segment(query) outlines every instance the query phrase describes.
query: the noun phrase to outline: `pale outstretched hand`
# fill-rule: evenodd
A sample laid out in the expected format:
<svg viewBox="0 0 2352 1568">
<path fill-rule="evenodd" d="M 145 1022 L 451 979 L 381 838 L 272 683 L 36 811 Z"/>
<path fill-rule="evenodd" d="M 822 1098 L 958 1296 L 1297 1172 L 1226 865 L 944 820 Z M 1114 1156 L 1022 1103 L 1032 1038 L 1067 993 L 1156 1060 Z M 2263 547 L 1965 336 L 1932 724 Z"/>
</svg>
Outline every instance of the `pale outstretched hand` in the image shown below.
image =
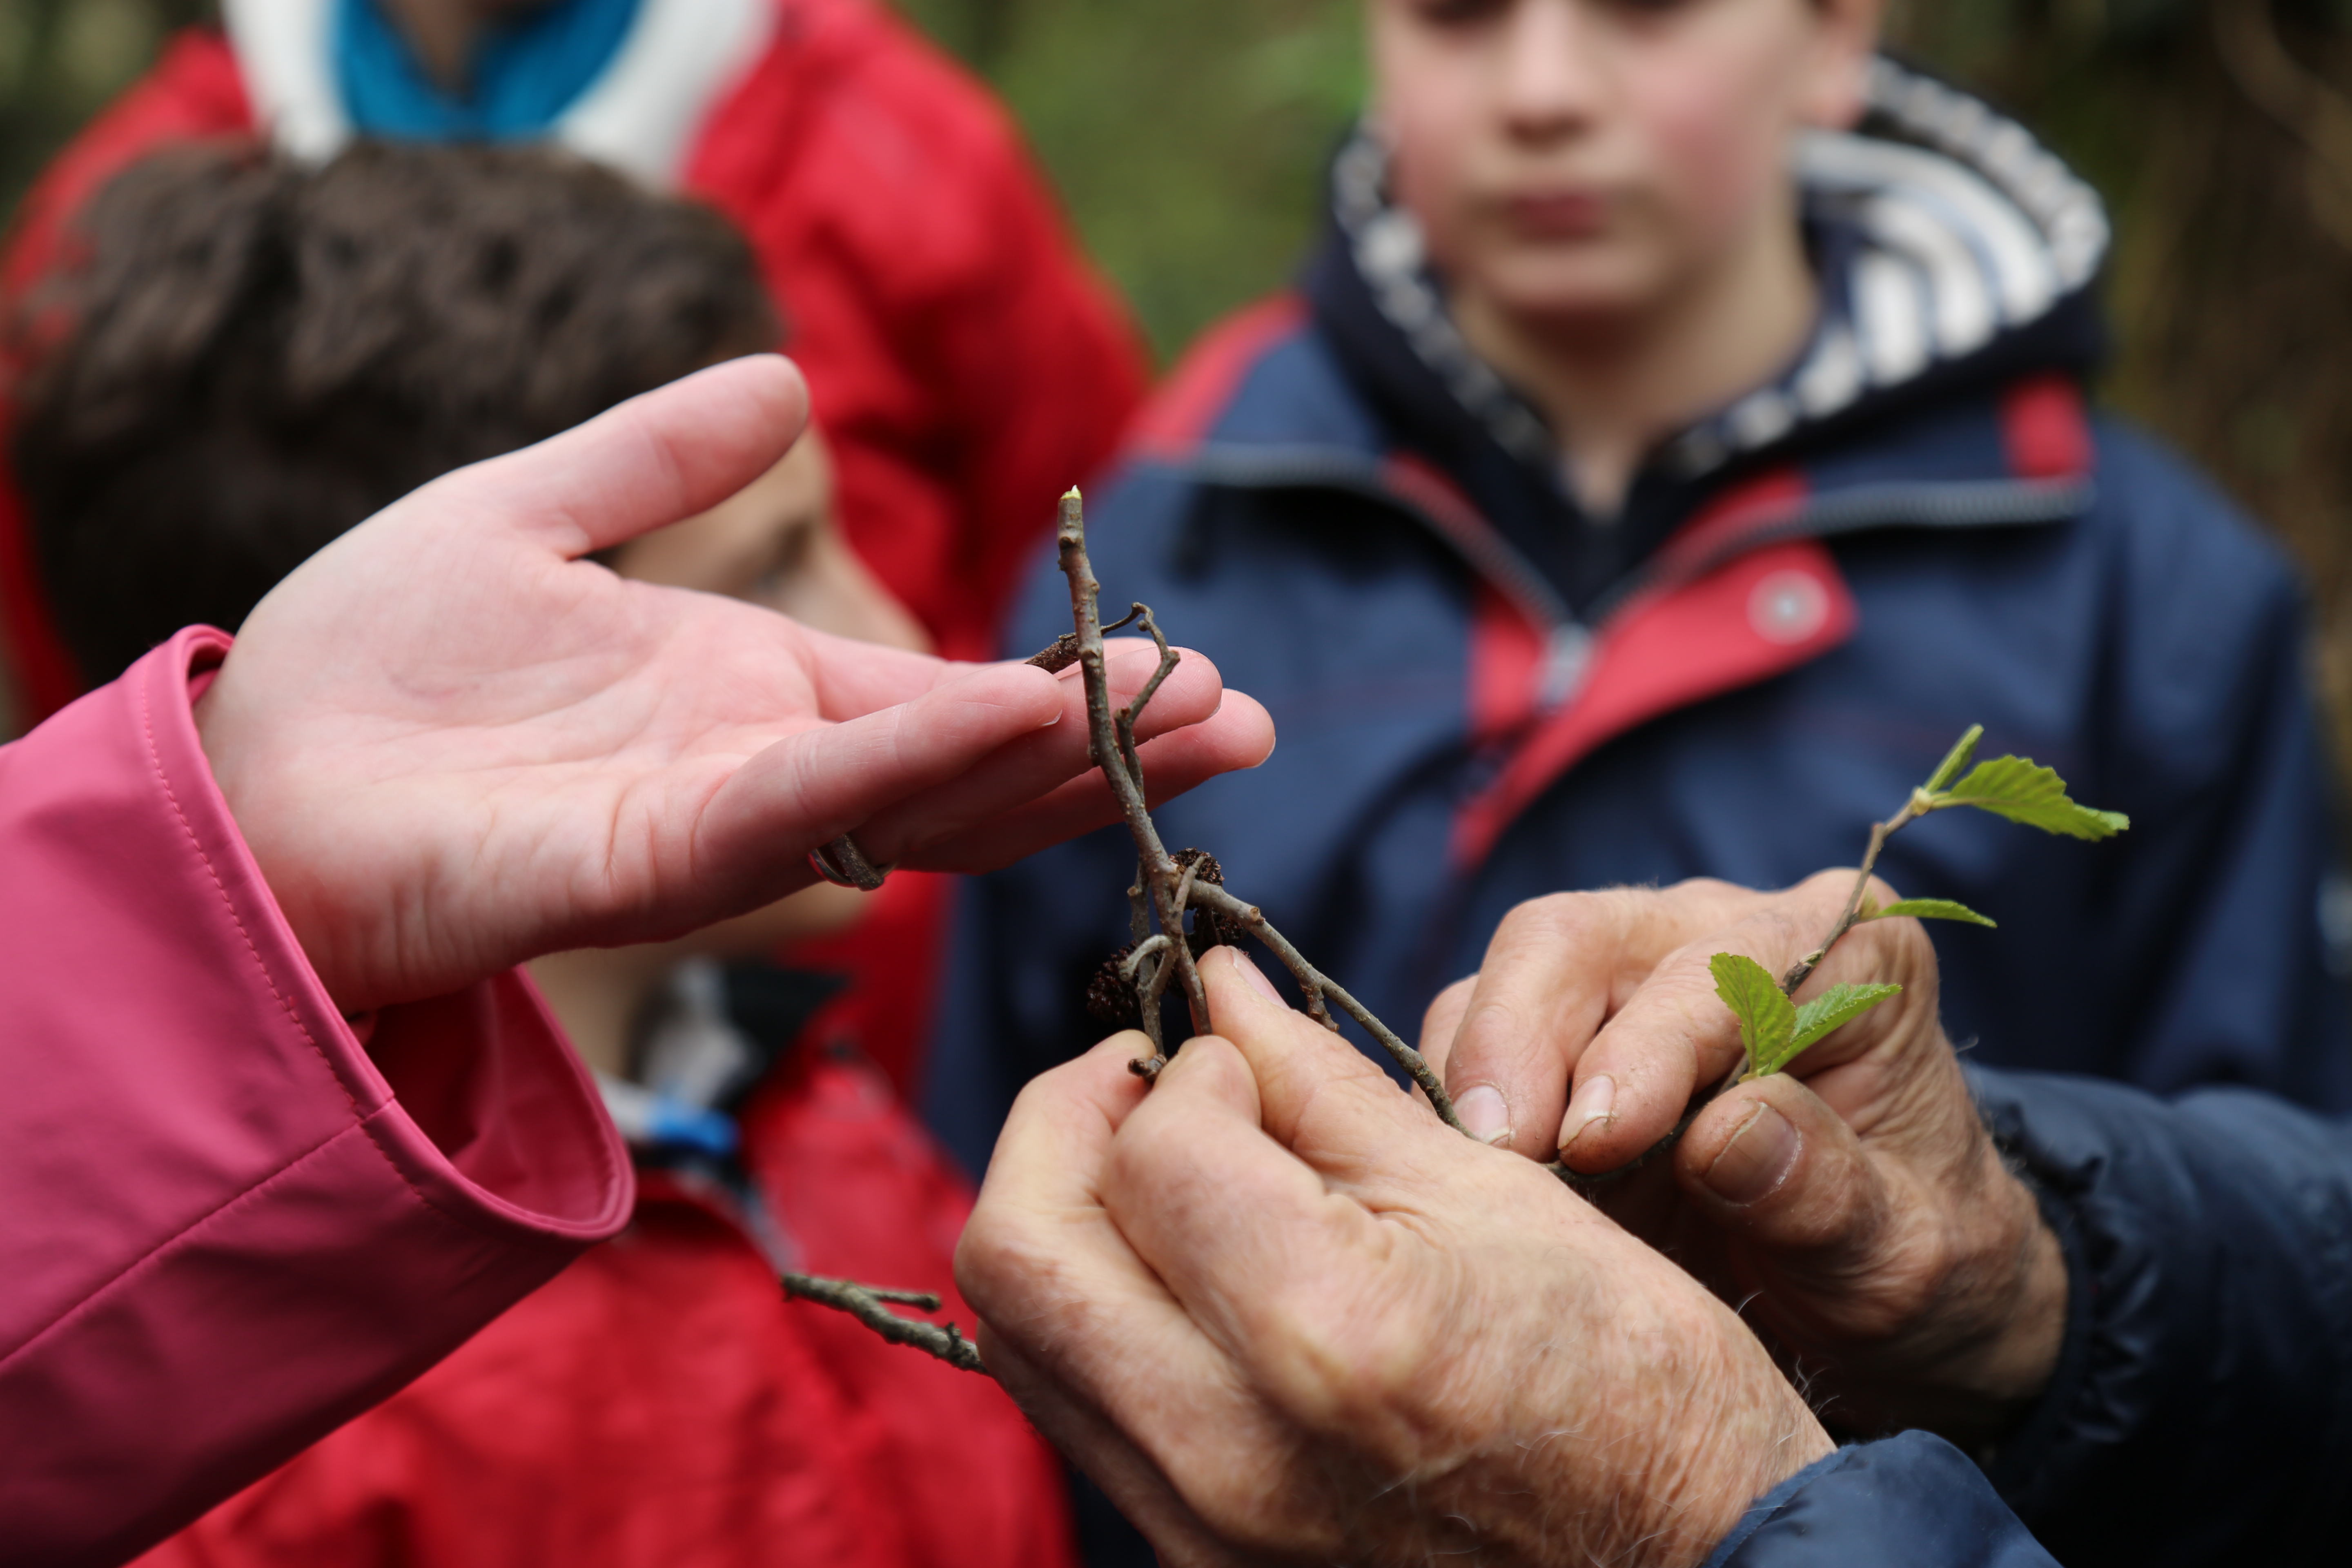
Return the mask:
<svg viewBox="0 0 2352 1568">
<path fill-rule="evenodd" d="M 534 447 L 445 477 L 358 527 L 297 571 L 257 607 L 196 712 L 201 737 L 231 810 L 328 993 L 348 1012 L 447 993 L 542 952 L 667 938 L 771 901 L 813 881 L 806 852 L 851 829 L 871 860 L 946 869 L 995 865 L 1115 818 L 1115 806 L 1088 764 L 1079 684 L 1023 665 L 968 666 L 827 637 L 745 603 L 625 580 L 582 557 L 705 510 L 768 471 L 806 423 L 806 388 L 788 361 L 763 355 L 704 371 Z M 1264 759 L 1273 743 L 1264 710 L 1222 687 L 1208 661 L 1190 653 L 1145 712 L 1146 760 L 1157 796 Z M 1132 645 L 1111 663 L 1113 687 L 1129 695 L 1151 674 L 1150 649 Z"/>
</svg>

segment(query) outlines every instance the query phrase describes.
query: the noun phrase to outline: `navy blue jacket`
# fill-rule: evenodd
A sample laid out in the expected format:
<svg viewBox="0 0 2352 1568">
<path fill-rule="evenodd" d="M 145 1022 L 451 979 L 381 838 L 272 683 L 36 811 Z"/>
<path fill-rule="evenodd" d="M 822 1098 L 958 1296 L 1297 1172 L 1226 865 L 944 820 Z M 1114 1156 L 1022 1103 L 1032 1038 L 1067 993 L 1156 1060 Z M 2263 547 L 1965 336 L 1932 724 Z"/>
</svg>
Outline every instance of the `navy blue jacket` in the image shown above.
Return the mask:
<svg viewBox="0 0 2352 1568">
<path fill-rule="evenodd" d="M 2167 1104 L 2128 1089 L 2080 1080 L 1979 1072 L 1975 1086 L 1994 1133 L 2040 1194 L 2066 1248 L 2071 1282 L 2068 1331 L 2056 1377 L 2043 1403 L 1985 1469 L 1923 1433 L 1843 1449 L 1764 1499 L 1711 1560 L 1711 1568 L 1814 1568 L 1832 1563 L 2125 1565 L 2340 1563 L 2352 1539 L 2352 1130 L 2255 1093 L 2216 1089 Z"/>
<path fill-rule="evenodd" d="M 2316 915 L 2329 833 L 2297 583 L 2280 553 L 2193 472 L 2142 435 L 2084 412 L 2079 376 L 2097 347 L 2087 285 L 2104 226 L 2095 199 L 2021 132 L 1963 97 L 1885 66 L 1869 133 L 1822 138 L 1803 150 L 1809 233 L 1822 286 L 1821 326 L 1789 374 L 1658 449 L 1612 520 L 1578 511 L 1541 423 L 1454 335 L 1405 215 L 1384 205 L 1377 149 L 1360 139 L 1337 161 L 1331 235 L 1301 287 L 1213 332 L 1170 381 L 1110 482 L 1089 496 L 1090 551 L 1109 606 L 1138 599 L 1274 713 L 1280 749 L 1261 770 L 1216 781 L 1156 813 L 1166 843 L 1213 850 L 1234 889 L 1408 1038 L 1437 989 L 1477 967 L 1491 932 L 1514 903 L 1555 890 L 1715 876 L 1769 888 L 1858 858 L 1870 823 L 1895 811 L 1968 724 L 1986 725 L 1986 755 L 2015 751 L 2057 767 L 2085 803 L 2130 814 L 2132 832 L 2105 846 L 2054 839 L 1979 813 L 1940 813 L 1895 839 L 1881 868 L 1904 894 L 1959 899 L 2000 929 L 1937 928 L 1948 1026 L 1984 1062 L 2109 1077 L 2163 1091 L 2238 1082 L 2322 1108 L 2352 1108 L 2352 1066 Z M 1039 855 L 967 888 L 926 1098 L 933 1126 L 977 1170 L 1019 1085 L 1099 1036 L 1081 1004 L 1090 973 L 1124 937 L 1132 849 L 1114 829 Z M 1033 651 L 1069 628 L 1066 588 L 1042 560 L 1007 647 Z M 1916 230 L 1942 221 L 1948 244 L 1918 247 Z"/>
</svg>

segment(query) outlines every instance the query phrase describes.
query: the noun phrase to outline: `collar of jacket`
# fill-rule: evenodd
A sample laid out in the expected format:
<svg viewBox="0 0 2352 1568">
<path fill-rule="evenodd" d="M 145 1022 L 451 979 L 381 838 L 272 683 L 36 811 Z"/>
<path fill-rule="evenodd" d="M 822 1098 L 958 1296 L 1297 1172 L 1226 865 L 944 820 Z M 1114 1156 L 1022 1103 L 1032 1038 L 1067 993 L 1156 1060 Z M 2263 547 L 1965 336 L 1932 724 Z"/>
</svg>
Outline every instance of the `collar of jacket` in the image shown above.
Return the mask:
<svg viewBox="0 0 2352 1568">
<path fill-rule="evenodd" d="M 1731 479 L 1923 407 L 2039 373 L 2088 371 L 2104 345 L 2091 285 L 2108 240 L 2098 196 L 2020 127 L 1952 88 L 1881 58 L 1869 75 L 1869 115 L 1853 133 L 1808 132 L 1793 154 L 1820 302 L 1810 339 L 1781 374 L 1655 446 L 1615 518 L 1589 516 L 1570 499 L 1563 454 L 1533 405 L 1473 351 L 1453 322 L 1444 280 L 1431 269 L 1418 222 L 1389 199 L 1385 147 L 1361 127 L 1333 159 L 1327 237 L 1300 281 L 1310 312 L 1354 386 L 1391 429 L 1454 478 L 1578 611 L 1609 593 Z"/>
<path fill-rule="evenodd" d="M 658 190 L 677 187 L 695 139 L 717 103 L 756 66 L 781 26 L 778 0 L 641 0 L 627 31 L 608 62 L 544 129 L 547 139 L 587 158 L 617 167 Z M 349 44 L 338 28 L 338 0 L 223 0 L 221 16 L 257 119 L 281 150 L 305 160 L 326 162 L 357 134 L 341 86 L 341 53 Z"/>
<path fill-rule="evenodd" d="M 1517 541 L 1482 509 L 1458 473 L 1391 437 L 1391 426 L 1365 401 L 1302 298 L 1286 295 L 1242 314 L 1205 338 L 1159 395 L 1134 433 L 1129 462 L 1204 488 L 1338 490 L 1400 513 L 1445 543 L 1474 574 L 1467 701 L 1470 740 L 1497 757 L 1494 778 L 1458 812 L 1452 851 L 1465 868 L 1482 862 L 1508 824 L 1555 780 L 1601 744 L 1656 717 L 1797 668 L 1843 645 L 1858 625 L 1858 609 L 1826 541 L 1871 531 L 2011 528 L 2056 524 L 2081 515 L 2094 500 L 2095 444 L 2076 378 L 2052 369 L 1885 412 L 1870 428 L 1849 425 L 1724 468 L 1665 539 L 1577 613 Z"/>
</svg>

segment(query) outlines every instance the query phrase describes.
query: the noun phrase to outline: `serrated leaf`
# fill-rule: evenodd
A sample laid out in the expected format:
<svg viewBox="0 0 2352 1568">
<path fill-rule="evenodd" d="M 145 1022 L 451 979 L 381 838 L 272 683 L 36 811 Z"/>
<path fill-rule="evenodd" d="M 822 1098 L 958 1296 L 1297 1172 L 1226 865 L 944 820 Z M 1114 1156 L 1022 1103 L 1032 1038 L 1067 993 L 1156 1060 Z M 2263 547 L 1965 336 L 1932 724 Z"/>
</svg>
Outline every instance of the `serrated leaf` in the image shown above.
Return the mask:
<svg viewBox="0 0 2352 1568">
<path fill-rule="evenodd" d="M 1717 981 L 1717 994 L 1739 1021 L 1742 1041 L 1753 1074 L 1769 1070 L 1761 1064 L 1786 1050 L 1796 1024 L 1796 1011 L 1773 975 L 1749 957 L 1719 952 L 1711 958 L 1709 967 Z"/>
<path fill-rule="evenodd" d="M 1942 790 L 1968 765 L 1983 733 L 1983 728 L 1980 724 L 1970 727 L 1941 762 L 1922 789 L 1931 795 Z"/>
<path fill-rule="evenodd" d="M 1900 900 L 1884 908 L 1867 907 L 1855 923 L 1882 919 L 1907 917 L 1925 920 L 1931 919 L 1956 921 L 1997 930 L 1997 922 L 1953 900 L 1929 899 Z"/>
<path fill-rule="evenodd" d="M 1798 1055 L 1839 1027 L 1903 990 L 1899 984 L 1834 985 L 1821 996 L 1795 1008 L 1791 1035 L 1782 1053 L 1757 1070 L 1759 1077 L 1779 1071 Z"/>
<path fill-rule="evenodd" d="M 2064 783 L 2054 771 L 2025 758 L 2005 756 L 1978 764 L 1948 790 L 1936 793 L 1931 805 L 1937 809 L 1961 805 L 1977 807 L 2048 832 L 2093 840 L 2106 838 L 2130 826 L 2126 816 L 2083 806 L 2068 798 Z"/>
</svg>

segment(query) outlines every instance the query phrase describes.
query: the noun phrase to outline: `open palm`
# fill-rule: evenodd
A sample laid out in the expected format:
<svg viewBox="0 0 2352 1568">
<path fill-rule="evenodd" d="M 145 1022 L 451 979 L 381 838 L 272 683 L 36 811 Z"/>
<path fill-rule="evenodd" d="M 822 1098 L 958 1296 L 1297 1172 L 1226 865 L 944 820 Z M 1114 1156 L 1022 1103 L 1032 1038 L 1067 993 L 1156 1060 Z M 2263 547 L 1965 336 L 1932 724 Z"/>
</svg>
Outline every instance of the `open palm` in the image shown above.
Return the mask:
<svg viewBox="0 0 2352 1568">
<path fill-rule="evenodd" d="M 1087 769 L 1077 683 L 1022 665 L 967 666 L 831 637 L 747 604 L 623 580 L 583 556 L 709 508 L 768 469 L 804 425 L 807 395 L 788 362 L 762 356 L 704 371 L 540 446 L 447 476 L 355 529 L 286 580 L 251 615 L 196 715 L 216 776 L 268 882 L 331 994 L 349 1011 L 445 993 L 547 950 L 664 938 L 770 901 L 811 881 L 806 851 L 852 828 L 874 860 L 964 868 L 1001 862 L 1111 818 L 1114 808 Z M 1273 739 L 1264 711 L 1246 699 L 1226 702 L 1213 667 L 1189 654 L 1146 713 L 1155 795 L 1263 759 Z M 1150 676 L 1150 649 L 1129 647 L 1113 660 L 1113 685 L 1132 689 Z"/>
</svg>

